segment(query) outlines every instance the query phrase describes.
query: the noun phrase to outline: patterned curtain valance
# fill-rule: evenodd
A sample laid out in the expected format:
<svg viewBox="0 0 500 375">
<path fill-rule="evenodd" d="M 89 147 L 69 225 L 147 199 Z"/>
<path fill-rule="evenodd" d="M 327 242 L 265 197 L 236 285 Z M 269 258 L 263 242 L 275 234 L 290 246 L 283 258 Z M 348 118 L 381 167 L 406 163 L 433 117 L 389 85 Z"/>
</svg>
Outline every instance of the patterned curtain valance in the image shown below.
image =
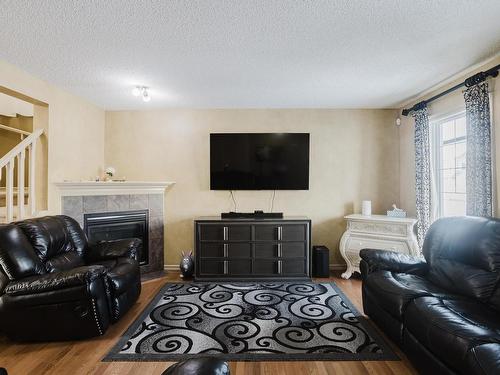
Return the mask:
<svg viewBox="0 0 500 375">
<path fill-rule="evenodd" d="M 483 82 L 470 87 L 464 91 L 464 96 L 466 108 L 467 138 L 466 163 L 466 209 L 467 215 L 478 216 L 492 216 L 493 212 L 492 197 L 492 171 L 491 148 L 491 125 L 490 108 L 488 86 L 488 82 Z"/>
<path fill-rule="evenodd" d="M 416 193 L 417 233 L 417 239 L 420 247 L 422 247 L 425 235 L 430 225 L 431 209 L 431 177 L 430 154 L 430 138 L 428 110 L 427 105 L 423 105 L 421 109 L 412 112 L 415 122 L 415 174 L 416 179 L 415 183 Z"/>
</svg>

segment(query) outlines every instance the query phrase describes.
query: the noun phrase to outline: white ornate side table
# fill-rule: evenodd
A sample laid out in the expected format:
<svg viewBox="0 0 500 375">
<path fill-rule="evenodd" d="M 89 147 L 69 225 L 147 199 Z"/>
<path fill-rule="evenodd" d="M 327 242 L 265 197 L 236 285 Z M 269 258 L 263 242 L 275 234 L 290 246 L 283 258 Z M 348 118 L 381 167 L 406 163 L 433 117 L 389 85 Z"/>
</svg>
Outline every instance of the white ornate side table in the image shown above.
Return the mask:
<svg viewBox="0 0 500 375">
<path fill-rule="evenodd" d="M 347 225 L 347 230 L 343 235 L 340 242 L 340 252 L 347 264 L 347 269 L 341 276 L 345 279 L 349 279 L 354 271 L 360 272 L 359 267 L 360 259 L 359 254 L 360 250 L 367 248 L 393 251 L 418 256 L 420 253 L 416 238 L 413 231 L 416 219 L 410 218 L 402 218 L 390 217 L 383 215 L 376 215 L 366 216 L 358 214 L 346 215 Z"/>
</svg>

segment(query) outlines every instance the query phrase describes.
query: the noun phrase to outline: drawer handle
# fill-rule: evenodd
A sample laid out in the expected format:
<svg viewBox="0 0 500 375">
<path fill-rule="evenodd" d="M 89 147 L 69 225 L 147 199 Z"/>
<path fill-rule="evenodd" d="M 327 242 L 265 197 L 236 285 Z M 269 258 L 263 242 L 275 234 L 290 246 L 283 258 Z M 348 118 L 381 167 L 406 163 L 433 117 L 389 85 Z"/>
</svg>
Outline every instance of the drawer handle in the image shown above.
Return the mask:
<svg viewBox="0 0 500 375">
<path fill-rule="evenodd" d="M 278 240 L 281 241 L 282 239 L 282 227 L 280 226 L 278 227 L 277 228 Z"/>
<path fill-rule="evenodd" d="M 229 227 L 225 226 L 223 228 L 223 240 L 228 240 L 228 228 Z"/>
<path fill-rule="evenodd" d="M 278 257 L 282 257 L 282 245 L 280 242 L 278 245 Z"/>
<path fill-rule="evenodd" d="M 228 274 L 228 261 L 224 261 L 224 265 L 223 263 L 224 269 L 223 271 L 225 276 L 226 275 Z"/>
<path fill-rule="evenodd" d="M 278 274 L 280 274 L 281 276 L 282 272 L 282 262 L 280 259 L 278 262 Z"/>
<path fill-rule="evenodd" d="M 228 244 L 223 244 L 223 255 L 225 258 L 228 257 Z"/>
</svg>

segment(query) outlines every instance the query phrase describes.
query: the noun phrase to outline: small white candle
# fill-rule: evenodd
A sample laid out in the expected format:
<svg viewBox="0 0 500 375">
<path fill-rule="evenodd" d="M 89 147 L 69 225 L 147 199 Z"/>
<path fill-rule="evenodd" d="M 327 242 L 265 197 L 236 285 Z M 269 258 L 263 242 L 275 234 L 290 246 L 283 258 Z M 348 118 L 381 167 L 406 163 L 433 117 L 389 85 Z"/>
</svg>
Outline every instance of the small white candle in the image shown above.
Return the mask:
<svg viewBox="0 0 500 375">
<path fill-rule="evenodd" d="M 371 216 L 371 201 L 367 200 L 363 200 L 362 203 L 362 215 L 367 216 Z"/>
</svg>

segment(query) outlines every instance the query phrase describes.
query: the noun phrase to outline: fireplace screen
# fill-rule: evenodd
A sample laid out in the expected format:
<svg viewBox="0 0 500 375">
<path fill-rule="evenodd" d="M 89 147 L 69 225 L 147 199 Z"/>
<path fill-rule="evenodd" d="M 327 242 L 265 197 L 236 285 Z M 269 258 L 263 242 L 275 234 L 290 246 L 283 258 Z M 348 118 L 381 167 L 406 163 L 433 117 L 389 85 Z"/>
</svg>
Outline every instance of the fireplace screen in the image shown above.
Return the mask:
<svg viewBox="0 0 500 375">
<path fill-rule="evenodd" d="M 139 259 L 140 265 L 145 265 L 149 263 L 148 238 L 148 225 L 148 210 L 139 210 L 135 211 L 98 213 L 84 214 L 84 229 L 90 244 L 103 240 L 112 240 L 134 238 L 138 238 L 142 240 L 142 249 L 139 255 Z"/>
</svg>

